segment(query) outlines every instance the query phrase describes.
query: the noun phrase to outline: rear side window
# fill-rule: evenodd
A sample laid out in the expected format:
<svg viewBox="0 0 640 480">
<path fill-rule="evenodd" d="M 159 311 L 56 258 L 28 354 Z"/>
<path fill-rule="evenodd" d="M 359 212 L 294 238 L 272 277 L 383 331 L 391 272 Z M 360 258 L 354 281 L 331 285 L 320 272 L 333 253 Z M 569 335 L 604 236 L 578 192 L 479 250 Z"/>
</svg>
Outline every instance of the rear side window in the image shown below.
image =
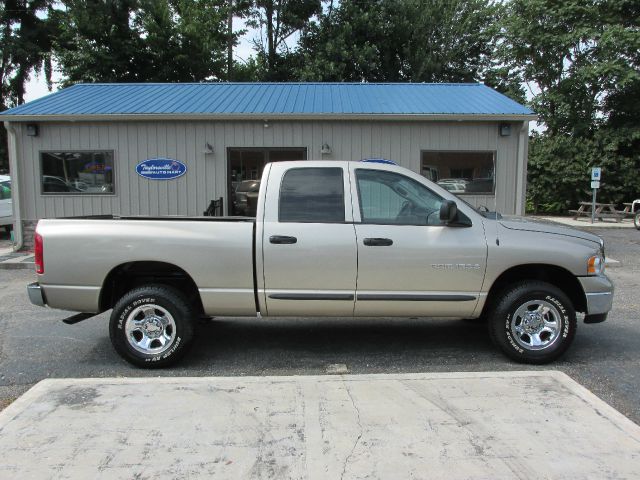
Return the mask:
<svg viewBox="0 0 640 480">
<path fill-rule="evenodd" d="M 279 208 L 279 222 L 316 223 L 336 223 L 345 221 L 345 214 L 343 172 L 342 168 L 300 168 L 287 171 L 283 178 L 280 191 Z"/>
</svg>

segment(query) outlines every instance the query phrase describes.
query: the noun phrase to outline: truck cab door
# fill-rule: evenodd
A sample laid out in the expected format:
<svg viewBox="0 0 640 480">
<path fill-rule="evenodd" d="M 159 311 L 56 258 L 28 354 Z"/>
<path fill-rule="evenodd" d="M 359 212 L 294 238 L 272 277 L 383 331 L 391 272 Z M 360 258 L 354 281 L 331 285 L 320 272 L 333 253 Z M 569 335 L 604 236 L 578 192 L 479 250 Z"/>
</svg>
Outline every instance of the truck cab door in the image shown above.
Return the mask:
<svg viewBox="0 0 640 480">
<path fill-rule="evenodd" d="M 258 222 L 257 236 L 262 252 L 256 252 L 258 275 L 263 275 L 258 280 L 258 293 L 260 304 L 266 306 L 266 314 L 270 316 L 302 315 L 309 316 L 352 316 L 354 307 L 357 269 L 357 252 L 351 208 L 351 197 L 347 166 L 329 162 L 325 164 L 314 162 L 313 168 L 303 162 L 287 162 L 287 164 L 271 164 L 267 174 L 264 208 L 258 210 L 258 217 L 262 214 L 263 222 Z"/>
<path fill-rule="evenodd" d="M 381 165 L 367 168 L 352 164 L 352 195 L 357 200 L 354 204 L 354 222 L 356 230 L 358 254 L 358 274 L 355 316 L 472 316 L 478 301 L 486 268 L 487 248 L 482 221 L 473 222 L 465 216 L 466 221 L 458 226 L 446 226 L 439 220 L 439 213 L 443 198 L 427 186 L 425 180 L 410 172 L 405 175 Z"/>
</svg>

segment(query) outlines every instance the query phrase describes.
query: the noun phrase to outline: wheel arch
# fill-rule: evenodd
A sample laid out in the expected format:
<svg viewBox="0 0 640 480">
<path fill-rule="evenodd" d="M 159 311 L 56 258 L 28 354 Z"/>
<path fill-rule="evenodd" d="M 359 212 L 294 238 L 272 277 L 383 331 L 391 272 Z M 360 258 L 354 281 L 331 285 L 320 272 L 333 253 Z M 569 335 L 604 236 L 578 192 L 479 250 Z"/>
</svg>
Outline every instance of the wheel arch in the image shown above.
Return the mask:
<svg viewBox="0 0 640 480">
<path fill-rule="evenodd" d="M 537 280 L 546 282 L 555 286 L 564 292 L 570 299 L 576 311 L 581 312 L 586 312 L 587 305 L 585 295 L 581 285 L 577 278 L 569 271 L 559 266 L 547 264 L 524 264 L 509 268 L 500 274 L 494 282 L 489 290 L 482 314 L 486 314 L 491 308 L 500 292 L 517 281 Z"/>
<path fill-rule="evenodd" d="M 179 290 L 193 305 L 200 315 L 203 311 L 203 305 L 197 285 L 191 276 L 183 269 L 171 263 L 156 261 L 136 261 L 121 264 L 113 268 L 105 278 L 100 292 L 99 307 L 101 312 L 111 309 L 122 296 L 134 288 L 147 284 L 160 284 L 170 286 Z"/>
</svg>

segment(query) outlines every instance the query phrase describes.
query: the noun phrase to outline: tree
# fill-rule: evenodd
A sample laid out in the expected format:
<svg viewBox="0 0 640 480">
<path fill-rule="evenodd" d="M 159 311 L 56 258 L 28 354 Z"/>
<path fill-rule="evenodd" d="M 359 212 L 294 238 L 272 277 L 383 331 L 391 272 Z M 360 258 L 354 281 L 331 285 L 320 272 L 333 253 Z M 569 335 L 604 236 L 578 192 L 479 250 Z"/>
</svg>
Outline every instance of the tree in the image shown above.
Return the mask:
<svg viewBox="0 0 640 480">
<path fill-rule="evenodd" d="M 530 149 L 528 195 L 531 207 L 545 211 L 564 212 L 589 196 L 588 174 L 591 166 L 603 167 L 603 183 L 599 195 L 603 200 L 616 203 L 635 198 L 640 191 L 640 184 L 637 173 L 640 169 L 640 49 L 640 4 L 626 0 L 569 0 L 562 2 L 547 0 L 512 0 L 507 4 L 500 44 L 500 55 L 512 73 L 529 86 L 532 106 L 547 129 L 532 139 Z"/>
<path fill-rule="evenodd" d="M 138 8 L 139 0 L 63 0 L 64 10 L 54 12 L 61 26 L 61 32 L 54 45 L 55 55 L 64 77 L 64 84 L 71 84 L 79 82 L 128 82 L 143 81 L 150 69 L 150 62 L 145 53 L 144 42 L 131 20 Z"/>
<path fill-rule="evenodd" d="M 52 0 L 7 0 L 0 5 L 0 111 L 24 103 L 25 87 L 32 74 L 42 74 L 51 90 L 51 54 L 52 40 L 56 32 L 55 24 L 46 18 L 46 12 L 51 11 Z M 6 147 L 6 130 L 0 126 L 0 169 L 8 165 Z"/>
<path fill-rule="evenodd" d="M 144 51 L 150 63 L 150 70 L 146 76 L 146 81 L 163 81 L 170 82 L 227 79 L 226 54 L 228 36 L 227 31 L 228 3 L 223 0 L 214 1 L 208 0 L 142 0 L 136 15 L 135 24 L 139 26 L 140 35 L 143 37 Z"/>
<path fill-rule="evenodd" d="M 509 85 L 512 93 L 519 95 L 519 88 L 491 63 L 499 29 L 496 23 L 502 7 L 485 0 L 373 0 L 343 0 L 334 8 L 329 8 L 302 34 L 300 45 L 301 65 L 300 78 L 307 80 L 336 81 L 476 82 L 486 80 L 495 86 Z"/>
<path fill-rule="evenodd" d="M 501 49 L 503 59 L 528 87 L 533 98 L 532 105 L 546 126 L 550 135 L 563 133 L 584 136 L 592 135 L 600 124 L 606 119 L 606 104 L 608 96 L 638 78 L 638 57 L 640 50 L 640 40 L 637 21 L 640 16 L 638 3 L 625 0 L 569 0 L 562 2 L 551 0 L 512 0 L 507 5 Z"/>
<path fill-rule="evenodd" d="M 288 46 L 287 41 L 295 34 L 307 28 L 311 17 L 318 15 L 322 12 L 322 5 L 321 0 L 254 0 L 250 12 L 250 20 L 246 23 L 252 27 L 260 29 L 261 35 L 254 43 L 258 56 L 258 63 L 263 65 L 265 80 L 289 80 L 292 76 L 289 59 L 293 58 Z"/>
<path fill-rule="evenodd" d="M 227 23 L 228 1 L 222 0 L 64 0 L 65 10 L 57 12 L 63 30 L 55 45 L 56 56 L 67 84 L 80 81 L 91 82 L 133 82 L 150 81 L 165 82 L 214 80 L 226 78 L 225 53 L 228 40 Z M 237 32 L 232 40 L 237 39 Z"/>
<path fill-rule="evenodd" d="M 0 96 L 3 108 L 24 103 L 25 86 L 31 74 L 43 73 L 48 84 L 51 89 L 51 45 L 55 30 L 54 23 L 39 17 L 51 9 L 52 0 L 38 0 L 34 1 L 16 0 L 8 0 L 0 8 L 0 43 L 2 50 L 1 54 L 0 81 Z"/>
</svg>

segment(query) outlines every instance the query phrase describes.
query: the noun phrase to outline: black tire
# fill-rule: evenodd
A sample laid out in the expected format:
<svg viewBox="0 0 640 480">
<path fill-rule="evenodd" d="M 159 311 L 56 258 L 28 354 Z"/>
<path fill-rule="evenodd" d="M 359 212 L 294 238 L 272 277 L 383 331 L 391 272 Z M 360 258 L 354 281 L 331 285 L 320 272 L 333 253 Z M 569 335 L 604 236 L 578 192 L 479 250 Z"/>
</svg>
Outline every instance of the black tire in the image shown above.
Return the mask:
<svg viewBox="0 0 640 480">
<path fill-rule="evenodd" d="M 640 212 L 639 212 L 635 214 L 634 219 L 634 224 L 636 229 L 640 230 Z"/>
<path fill-rule="evenodd" d="M 113 309 L 110 320 L 110 336 L 112 344 L 119 355 L 133 365 L 144 368 L 162 368 L 171 366 L 181 359 L 191 346 L 194 334 L 194 322 L 198 317 L 193 307 L 182 293 L 174 288 L 162 285 L 147 285 L 129 291 L 118 301 Z"/>
<path fill-rule="evenodd" d="M 522 281 L 501 292 L 489 314 L 489 333 L 493 343 L 512 359 L 521 363 L 544 364 L 559 358 L 572 343 L 577 327 L 576 313 L 571 301 L 560 289 L 548 283 L 539 281 Z"/>
</svg>

